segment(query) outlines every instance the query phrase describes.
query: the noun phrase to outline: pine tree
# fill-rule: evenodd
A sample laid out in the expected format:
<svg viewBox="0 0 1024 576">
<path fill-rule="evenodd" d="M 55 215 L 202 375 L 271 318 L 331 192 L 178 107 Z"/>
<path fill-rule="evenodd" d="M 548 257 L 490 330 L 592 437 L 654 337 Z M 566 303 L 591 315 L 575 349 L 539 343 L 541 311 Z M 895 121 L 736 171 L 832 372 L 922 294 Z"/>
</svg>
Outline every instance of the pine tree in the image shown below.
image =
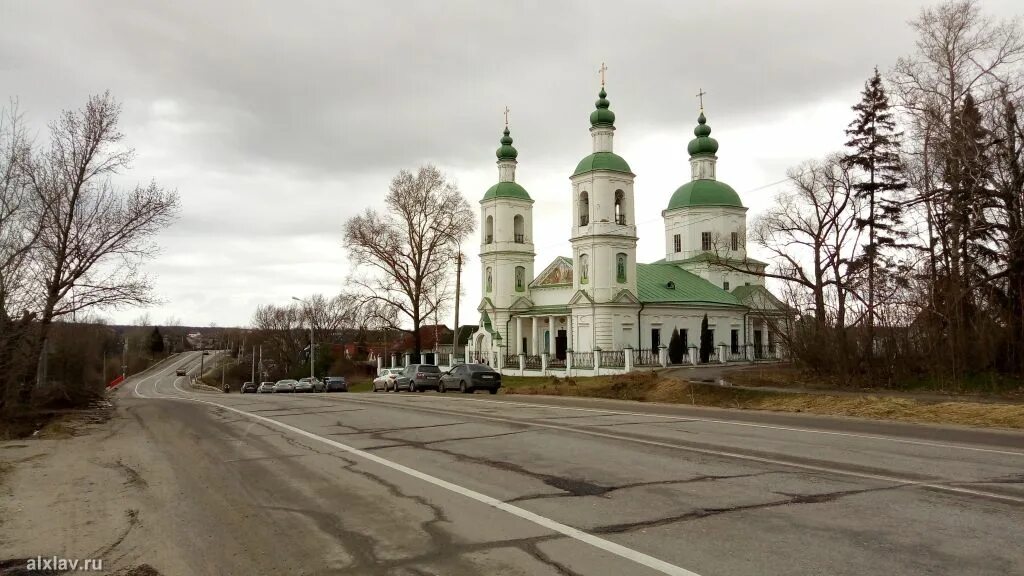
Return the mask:
<svg viewBox="0 0 1024 576">
<path fill-rule="evenodd" d="M 670 340 L 668 348 L 668 353 L 671 364 L 678 364 L 682 363 L 684 351 L 681 337 L 678 328 L 674 328 Z"/>
<path fill-rule="evenodd" d="M 162 334 L 160 332 L 158 327 L 154 327 L 154 328 L 150 335 L 150 352 L 155 355 L 164 353 L 164 342 Z"/>
<path fill-rule="evenodd" d="M 901 222 L 901 206 L 893 194 L 907 189 L 907 183 L 904 178 L 899 153 L 901 133 L 896 131 L 892 112 L 877 66 L 873 75 L 865 84 L 861 101 L 851 108 L 858 114 L 845 131 L 849 139 L 845 145 L 852 150 L 844 158 L 845 163 L 862 171 L 864 177 L 853 185 L 857 197 L 867 201 L 866 213 L 857 219 L 858 227 L 868 230 L 868 239 L 865 245 L 861 263 L 867 270 L 867 350 L 873 350 L 876 303 L 875 279 L 885 248 L 894 246 L 905 234 L 898 228 Z"/>
<path fill-rule="evenodd" d="M 708 326 L 708 317 L 705 313 L 701 323 L 700 345 L 699 354 L 701 363 L 707 363 L 713 353 L 714 345 L 711 331 Z"/>
</svg>

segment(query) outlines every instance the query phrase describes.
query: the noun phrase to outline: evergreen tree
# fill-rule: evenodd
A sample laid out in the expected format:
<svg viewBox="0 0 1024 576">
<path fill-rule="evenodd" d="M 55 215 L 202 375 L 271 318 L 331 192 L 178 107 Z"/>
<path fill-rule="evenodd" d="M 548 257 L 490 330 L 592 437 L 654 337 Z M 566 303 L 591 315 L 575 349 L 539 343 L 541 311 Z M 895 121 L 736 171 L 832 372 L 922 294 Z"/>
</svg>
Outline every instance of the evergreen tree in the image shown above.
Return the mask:
<svg viewBox="0 0 1024 576">
<path fill-rule="evenodd" d="M 149 342 L 150 352 L 155 355 L 162 354 L 164 351 L 164 342 L 162 334 L 160 332 L 158 327 L 154 327 L 154 328 L 150 335 Z"/>
<path fill-rule="evenodd" d="M 680 364 L 683 359 L 684 351 L 681 337 L 678 328 L 674 328 L 670 340 L 668 348 L 668 353 L 671 364 Z"/>
<path fill-rule="evenodd" d="M 714 344 L 712 340 L 712 334 L 708 326 L 708 317 L 705 313 L 701 323 L 700 346 L 699 352 L 700 362 L 707 363 L 713 353 L 714 348 Z"/>
<path fill-rule="evenodd" d="M 845 145 L 851 150 L 843 159 L 848 166 L 858 168 L 864 176 L 853 185 L 856 195 L 866 201 L 866 212 L 857 221 L 858 228 L 867 229 L 868 237 L 860 265 L 867 269 L 867 329 L 868 351 L 873 349 L 876 300 L 875 279 L 885 248 L 894 246 L 905 234 L 898 228 L 901 221 L 901 206 L 893 195 L 908 188 L 903 174 L 899 153 L 901 133 L 896 131 L 892 112 L 877 66 L 873 75 L 865 84 L 861 101 L 852 107 L 857 115 L 846 131 L 849 139 Z"/>
</svg>

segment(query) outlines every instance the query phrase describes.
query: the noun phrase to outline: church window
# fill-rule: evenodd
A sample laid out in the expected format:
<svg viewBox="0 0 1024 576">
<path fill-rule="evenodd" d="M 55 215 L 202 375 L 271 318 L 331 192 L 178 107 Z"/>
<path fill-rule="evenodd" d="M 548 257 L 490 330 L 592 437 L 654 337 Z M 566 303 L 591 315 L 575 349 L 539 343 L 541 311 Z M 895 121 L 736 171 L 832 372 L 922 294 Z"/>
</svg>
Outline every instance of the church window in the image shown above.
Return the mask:
<svg viewBox="0 0 1024 576">
<path fill-rule="evenodd" d="M 524 235 L 525 228 L 524 223 L 524 219 L 522 215 L 517 214 L 514 218 L 514 242 L 520 244 L 525 243 L 525 233 Z"/>
<path fill-rule="evenodd" d="M 580 278 L 580 283 L 584 284 L 588 283 L 589 277 L 589 258 L 587 254 L 581 254 L 579 258 Z"/>
<path fill-rule="evenodd" d="M 701 245 L 703 251 L 710 251 L 712 247 L 712 232 L 701 232 Z"/>
<path fill-rule="evenodd" d="M 525 267 L 517 266 L 515 269 L 515 289 L 517 292 L 521 292 L 525 290 Z"/>
<path fill-rule="evenodd" d="M 614 207 L 615 211 L 615 220 L 618 225 L 626 225 L 626 216 L 624 213 L 623 208 L 624 194 L 622 190 L 616 190 L 615 195 L 615 203 Z"/>
<path fill-rule="evenodd" d="M 617 282 L 623 283 L 627 281 L 626 271 L 627 259 L 627 255 L 624 253 L 618 253 L 616 256 L 616 270 Z"/>
<path fill-rule="evenodd" d="M 485 273 L 485 291 L 489 293 L 492 291 L 492 268 L 487 266 Z"/>
<path fill-rule="evenodd" d="M 489 244 L 493 243 L 494 227 L 493 216 L 487 215 L 485 222 L 485 236 L 484 240 L 485 244 Z"/>
<path fill-rule="evenodd" d="M 587 191 L 580 192 L 578 207 L 580 226 L 585 226 L 589 224 L 589 197 Z"/>
<path fill-rule="evenodd" d="M 729 291 L 730 287 L 730 283 L 728 281 L 724 281 L 723 284 L 723 288 L 725 291 Z"/>
<path fill-rule="evenodd" d="M 673 238 L 674 246 L 674 252 L 678 253 L 681 252 L 681 235 L 679 234 L 675 234 Z"/>
<path fill-rule="evenodd" d="M 738 232 L 731 232 L 731 250 L 735 251 L 739 249 L 739 236 Z"/>
</svg>

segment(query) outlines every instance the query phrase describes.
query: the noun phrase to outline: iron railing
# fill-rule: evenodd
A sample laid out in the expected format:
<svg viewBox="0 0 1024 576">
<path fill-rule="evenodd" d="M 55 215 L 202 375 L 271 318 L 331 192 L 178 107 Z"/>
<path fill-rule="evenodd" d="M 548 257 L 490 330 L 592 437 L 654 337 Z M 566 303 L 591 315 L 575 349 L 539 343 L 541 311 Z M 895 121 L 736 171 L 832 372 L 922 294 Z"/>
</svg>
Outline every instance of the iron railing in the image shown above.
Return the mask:
<svg viewBox="0 0 1024 576">
<path fill-rule="evenodd" d="M 601 351 L 601 364 L 602 368 L 606 367 L 611 368 L 625 368 L 625 354 L 623 350 L 613 351 Z"/>
<path fill-rule="evenodd" d="M 584 369 L 594 369 L 594 352 L 573 352 L 573 368 Z"/>
<path fill-rule="evenodd" d="M 580 218 L 580 226 L 587 226 L 589 223 L 589 216 L 587 215 L 581 215 Z"/>
<path fill-rule="evenodd" d="M 635 366 L 655 366 L 660 364 L 660 360 L 658 351 L 649 349 L 639 349 L 633 351 L 633 362 Z"/>
<path fill-rule="evenodd" d="M 566 369 L 566 359 L 559 359 L 556 357 L 549 357 L 548 366 L 549 369 Z"/>
<path fill-rule="evenodd" d="M 504 357 L 504 362 L 503 366 L 507 368 L 512 368 L 519 369 L 519 354 L 506 354 Z"/>
<path fill-rule="evenodd" d="M 486 235 L 485 238 L 485 244 L 492 244 L 493 242 L 493 235 Z"/>
<path fill-rule="evenodd" d="M 525 242 L 525 235 L 523 234 L 514 234 L 514 242 L 520 244 L 526 243 Z"/>
<path fill-rule="evenodd" d="M 541 356 L 537 355 L 526 355 L 525 358 L 525 370 L 541 370 L 542 366 Z"/>
</svg>

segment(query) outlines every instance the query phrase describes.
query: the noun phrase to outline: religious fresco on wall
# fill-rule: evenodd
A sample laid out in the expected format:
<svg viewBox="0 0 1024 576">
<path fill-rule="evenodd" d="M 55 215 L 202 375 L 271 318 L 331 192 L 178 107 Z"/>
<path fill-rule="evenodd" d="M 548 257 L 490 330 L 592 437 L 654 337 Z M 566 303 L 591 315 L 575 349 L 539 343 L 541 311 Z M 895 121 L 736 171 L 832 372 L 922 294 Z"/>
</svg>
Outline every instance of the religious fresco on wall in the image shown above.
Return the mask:
<svg viewBox="0 0 1024 576">
<path fill-rule="evenodd" d="M 573 282 L 573 270 L 571 264 L 564 260 L 560 259 L 554 266 L 543 274 L 534 284 L 538 286 L 570 284 Z"/>
</svg>

